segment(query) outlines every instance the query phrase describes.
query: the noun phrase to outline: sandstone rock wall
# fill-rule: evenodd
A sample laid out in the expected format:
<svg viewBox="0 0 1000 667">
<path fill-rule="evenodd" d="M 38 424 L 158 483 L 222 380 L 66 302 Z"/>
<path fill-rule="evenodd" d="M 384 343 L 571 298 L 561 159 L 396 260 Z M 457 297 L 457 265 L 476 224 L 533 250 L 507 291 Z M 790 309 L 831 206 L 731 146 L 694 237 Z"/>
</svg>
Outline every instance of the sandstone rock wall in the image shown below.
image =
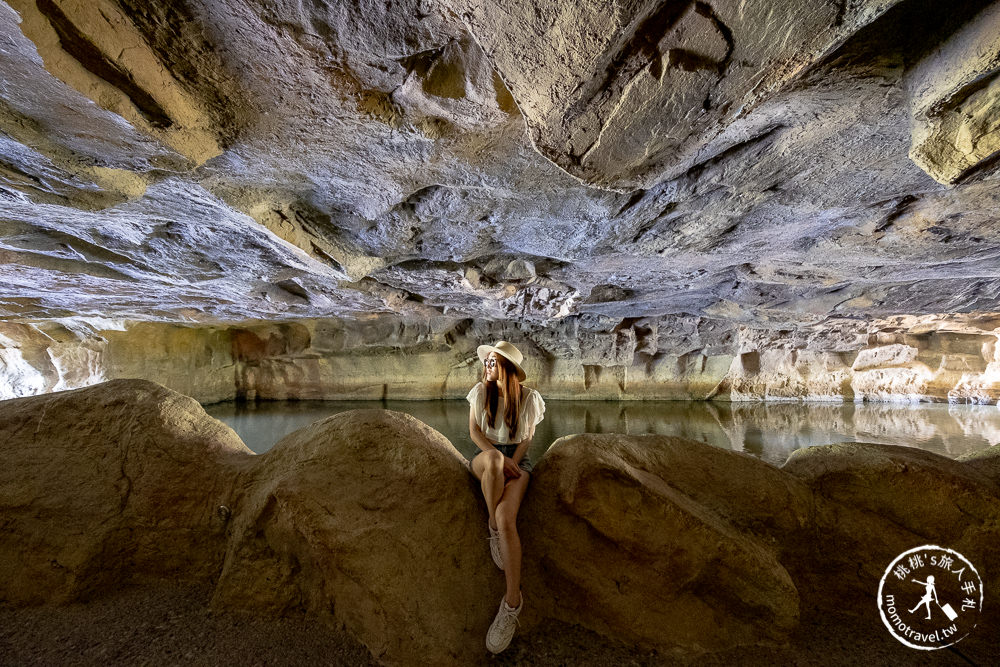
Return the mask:
<svg viewBox="0 0 1000 667">
<path fill-rule="evenodd" d="M 48 322 L 37 325 L 0 323 L 0 399 L 32 395 L 77 388 L 116 378 L 139 378 L 152 380 L 206 403 L 233 399 L 235 367 L 226 330 L 207 327 L 196 328 L 158 323 L 128 323 L 98 319 L 93 321 Z"/>
<path fill-rule="evenodd" d="M 112 378 L 149 378 L 207 403 L 230 399 L 419 399 L 462 398 L 480 374 L 476 345 L 501 339 L 512 341 L 525 352 L 529 382 L 550 398 L 637 399 L 705 399 L 739 401 L 789 401 L 804 400 L 913 402 L 920 401 L 995 404 L 1000 396 L 1000 358 L 996 353 L 1000 319 L 984 316 L 902 317 L 864 322 L 852 320 L 827 321 L 810 328 L 766 329 L 701 318 L 647 318 L 639 320 L 571 318 L 546 328 L 445 318 L 408 322 L 390 315 L 356 320 L 307 320 L 224 327 L 193 327 L 155 323 L 95 323 L 88 329 L 69 329 L 60 324 L 0 325 L 0 397 L 24 396 L 77 387 Z"/>
</svg>

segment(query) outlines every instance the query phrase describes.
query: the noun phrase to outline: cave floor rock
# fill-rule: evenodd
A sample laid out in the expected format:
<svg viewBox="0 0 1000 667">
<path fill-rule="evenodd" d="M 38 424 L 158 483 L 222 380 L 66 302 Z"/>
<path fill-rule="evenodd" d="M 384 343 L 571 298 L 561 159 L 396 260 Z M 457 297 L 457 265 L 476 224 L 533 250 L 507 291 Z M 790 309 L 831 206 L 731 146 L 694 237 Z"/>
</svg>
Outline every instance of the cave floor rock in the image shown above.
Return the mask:
<svg viewBox="0 0 1000 667">
<path fill-rule="evenodd" d="M 278 619 L 246 613 L 211 611 L 208 606 L 212 590 L 209 586 L 164 584 L 127 587 L 85 602 L 17 608 L 7 604 L 0 605 L 0 663 L 7 665 L 156 665 L 177 664 L 200 665 L 240 664 L 245 665 L 285 664 L 376 665 L 365 647 L 342 631 L 336 631 L 316 620 L 291 615 Z"/>
<path fill-rule="evenodd" d="M 0 664 L 11 665 L 230 665 L 326 665 L 360 667 L 378 664 L 360 643 L 344 632 L 307 616 L 288 614 L 278 619 L 262 614 L 210 610 L 211 586 L 171 584 L 130 586 L 85 602 L 17 608 L 0 602 Z M 878 627 L 873 632 L 870 619 L 805 617 L 787 647 L 746 647 L 700 657 L 663 654 L 611 641 L 577 626 L 547 620 L 529 632 L 517 635 L 507 651 L 492 658 L 483 650 L 483 661 L 495 665 L 587 665 L 594 666 L 691 664 L 706 665 L 763 664 L 825 665 L 866 663 L 871 664 L 944 665 L 989 664 L 990 641 L 984 632 L 975 633 L 955 647 L 961 654 L 946 650 L 920 654 L 903 646 Z"/>
</svg>

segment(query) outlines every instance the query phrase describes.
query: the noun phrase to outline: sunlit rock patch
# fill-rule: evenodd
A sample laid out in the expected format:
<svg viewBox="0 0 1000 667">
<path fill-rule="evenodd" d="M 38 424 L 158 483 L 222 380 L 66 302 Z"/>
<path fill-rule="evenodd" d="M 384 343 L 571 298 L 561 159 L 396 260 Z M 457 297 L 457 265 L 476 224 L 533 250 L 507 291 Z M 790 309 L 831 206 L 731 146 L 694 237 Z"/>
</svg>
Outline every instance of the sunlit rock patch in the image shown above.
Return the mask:
<svg viewBox="0 0 1000 667">
<path fill-rule="evenodd" d="M 1000 150 L 1000 138 L 997 131 L 1000 115 L 1000 84 L 996 81 L 1000 70 L 1000 9 L 994 5 L 985 9 L 916 67 L 909 82 L 914 128 L 911 158 L 941 183 L 955 183 L 967 178 L 980 169 L 989 169 Z"/>
</svg>

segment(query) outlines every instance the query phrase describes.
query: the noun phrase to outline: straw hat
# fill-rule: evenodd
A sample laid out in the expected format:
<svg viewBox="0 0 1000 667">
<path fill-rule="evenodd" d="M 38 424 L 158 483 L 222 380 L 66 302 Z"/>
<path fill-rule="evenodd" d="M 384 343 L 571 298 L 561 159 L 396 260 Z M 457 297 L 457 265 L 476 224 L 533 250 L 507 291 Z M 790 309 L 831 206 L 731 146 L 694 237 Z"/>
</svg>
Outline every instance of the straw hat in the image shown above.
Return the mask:
<svg viewBox="0 0 1000 667">
<path fill-rule="evenodd" d="M 498 341 L 495 346 L 487 345 L 480 345 L 477 349 L 477 353 L 481 361 L 485 363 L 490 352 L 494 352 L 498 355 L 502 356 L 509 361 L 515 366 L 519 381 L 525 381 L 526 375 L 520 364 L 523 360 L 523 354 L 512 344 L 505 341 Z"/>
</svg>

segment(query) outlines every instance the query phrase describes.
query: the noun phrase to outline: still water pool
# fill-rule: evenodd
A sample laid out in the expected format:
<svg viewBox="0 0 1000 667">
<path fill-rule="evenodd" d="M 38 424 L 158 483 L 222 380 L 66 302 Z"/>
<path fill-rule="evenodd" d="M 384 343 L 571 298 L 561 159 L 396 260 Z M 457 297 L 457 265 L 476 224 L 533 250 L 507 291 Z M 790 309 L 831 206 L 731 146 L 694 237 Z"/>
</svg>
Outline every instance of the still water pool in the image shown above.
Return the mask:
<svg viewBox="0 0 1000 667">
<path fill-rule="evenodd" d="M 544 421 L 538 427 L 529 455 L 536 463 L 553 441 L 565 435 L 583 433 L 658 434 L 680 436 L 708 443 L 713 446 L 747 453 L 779 466 L 797 448 L 841 442 L 870 442 L 917 447 L 953 458 L 1000 443 L 1000 409 L 994 406 L 931 404 L 852 404 L 813 403 L 745 404 L 673 401 L 657 402 L 565 401 L 549 400 Z M 347 409 L 383 408 L 408 413 L 444 434 L 468 458 L 478 451 L 468 436 L 468 403 L 463 400 L 431 401 L 273 401 L 240 403 L 228 402 L 205 406 L 208 413 L 232 427 L 255 453 L 265 453 L 286 434 Z"/>
</svg>

